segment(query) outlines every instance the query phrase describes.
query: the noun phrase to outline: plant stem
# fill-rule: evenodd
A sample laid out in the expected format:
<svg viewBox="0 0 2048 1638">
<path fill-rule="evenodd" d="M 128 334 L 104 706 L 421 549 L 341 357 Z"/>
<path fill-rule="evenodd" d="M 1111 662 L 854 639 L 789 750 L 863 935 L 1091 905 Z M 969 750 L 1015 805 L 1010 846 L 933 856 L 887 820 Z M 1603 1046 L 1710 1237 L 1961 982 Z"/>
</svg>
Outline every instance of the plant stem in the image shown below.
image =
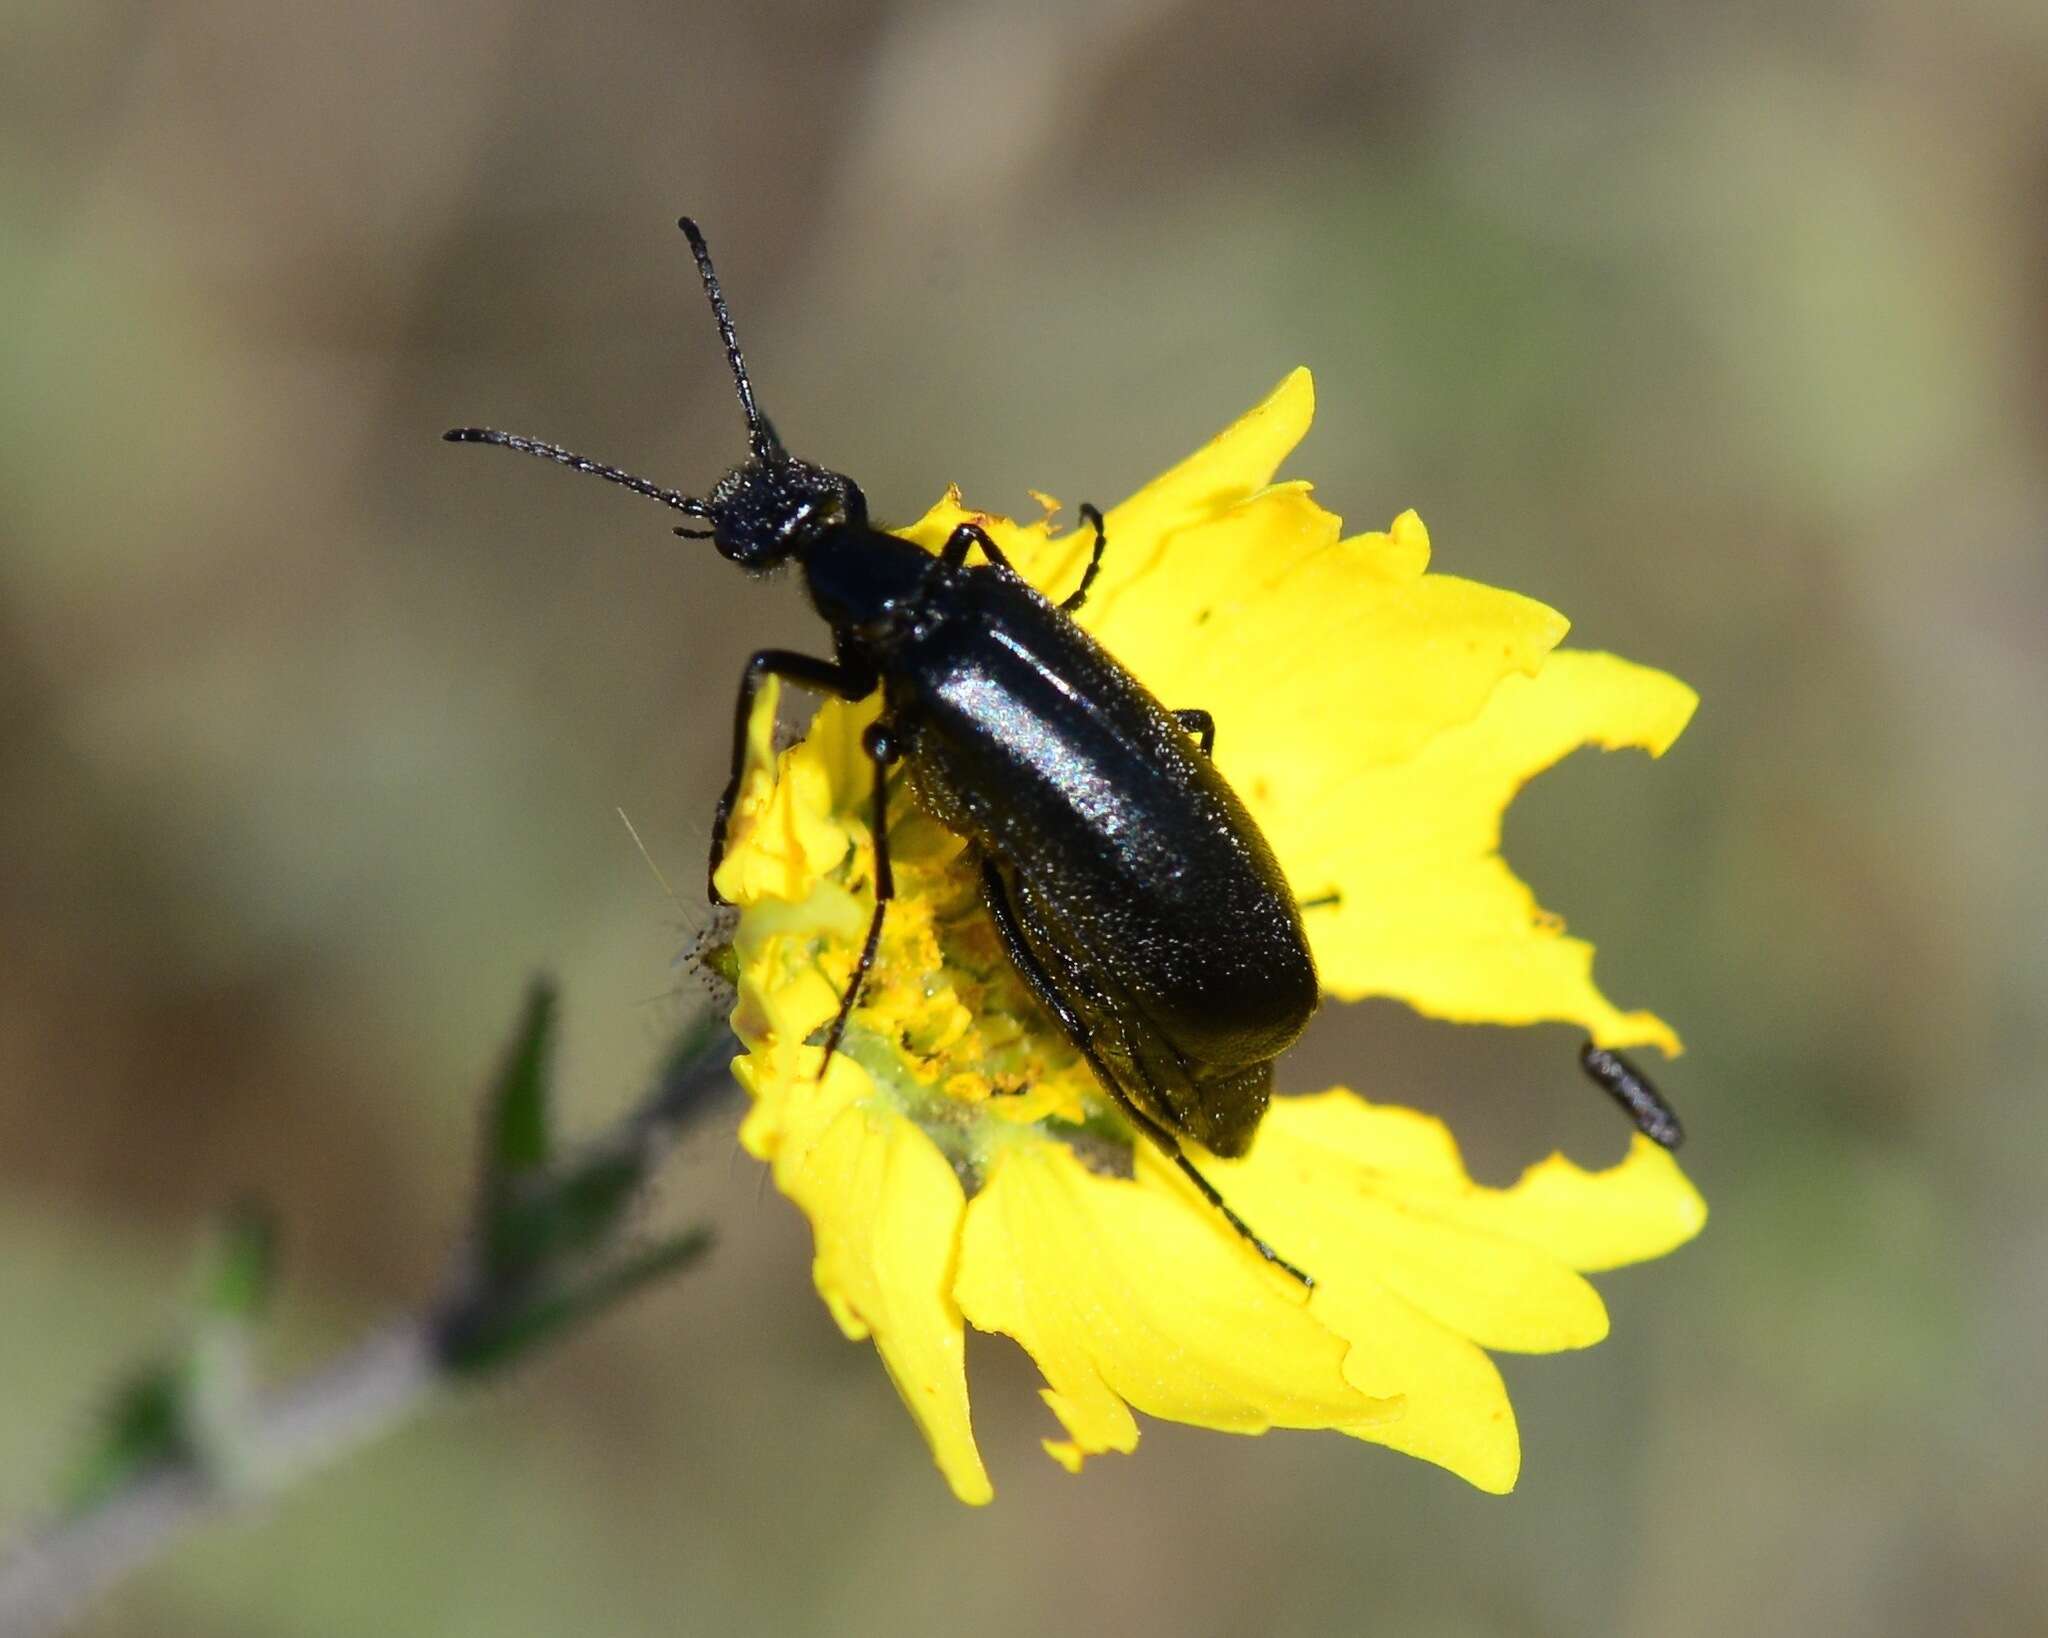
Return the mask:
<svg viewBox="0 0 2048 1638">
<path fill-rule="evenodd" d="M 526 1134 L 531 1164 L 517 1179 L 525 1221 L 552 1210 L 572 1218 L 578 1232 L 543 1236 L 539 1252 L 508 1272 L 480 1253 L 494 1199 L 505 1183 L 487 1154 L 479 1184 L 481 1208 L 475 1238 L 456 1249 L 441 1297 L 422 1311 L 388 1323 L 346 1354 L 301 1379 L 259 1396 L 218 1436 L 133 1465 L 103 1493 L 32 1532 L 0 1560 L 0 1638 L 42 1638 L 65 1629 L 98 1596 L 209 1522 L 281 1494 L 420 1413 L 444 1394 L 576 1328 L 654 1279 L 693 1260 L 709 1242 L 701 1229 L 636 1246 L 624 1225 L 648 1180 L 694 1118 L 722 1101 L 733 1042 L 722 1024 L 701 1020 L 685 1029 L 647 1093 L 629 1112 L 566 1160 L 553 1160 Z M 495 1119 L 509 1096 L 534 1097 L 530 1057 L 545 1058 L 553 991 L 538 984 L 529 1000 L 521 1042 L 493 1097 Z"/>
</svg>

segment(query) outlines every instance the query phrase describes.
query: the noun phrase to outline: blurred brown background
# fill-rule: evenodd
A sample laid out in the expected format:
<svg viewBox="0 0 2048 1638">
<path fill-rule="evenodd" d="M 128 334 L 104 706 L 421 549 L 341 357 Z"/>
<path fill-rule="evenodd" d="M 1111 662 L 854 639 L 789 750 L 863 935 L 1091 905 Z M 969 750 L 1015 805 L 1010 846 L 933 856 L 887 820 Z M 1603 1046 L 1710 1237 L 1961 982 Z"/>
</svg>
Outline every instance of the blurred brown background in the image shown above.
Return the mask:
<svg viewBox="0 0 2048 1638">
<path fill-rule="evenodd" d="M 1615 999 L 1663 1009 L 1693 1047 L 1667 1074 L 1715 1220 L 1669 1263 L 1604 1279 L 1617 1334 L 1589 1356 L 1503 1361 L 1525 1426 L 1525 1479 L 1509 1501 L 1334 1435 L 1241 1440 L 1152 1425 L 1138 1454 L 1069 1479 L 1035 1449 L 1048 1424 L 1014 1349 L 984 1340 L 970 1356 L 997 1505 L 952 1504 L 870 1350 L 841 1343 L 808 1285 L 808 1235 L 719 1125 L 672 1172 L 667 1209 L 717 1224 L 717 1256 L 495 1390 L 174 1557 L 102 1605 L 87 1631 L 116 1635 L 1006 1632 L 1527 1634 L 2018 1633 L 2048 1626 L 2044 1009 L 2041 713 L 2048 656 L 2048 13 L 2024 0 L 1786 6 L 1047 4 L 273 6 L 80 0 L 11 11 L 0 48 L 0 951 L 0 1520 L 39 1506 L 111 1375 L 173 1328 L 187 1251 L 211 1209 L 247 1190 L 279 1203 L 290 1259 L 275 1367 L 300 1368 L 427 1289 L 462 1215 L 475 1095 L 530 971 L 564 977 L 576 1120 L 616 1112 L 696 995 L 675 954 L 689 934 L 613 816 L 622 806 L 692 904 L 735 673 L 750 647 L 819 638 L 791 583 L 754 587 L 639 501 L 531 463 L 436 442 L 456 422 L 509 425 L 696 487 L 739 454 L 738 415 L 673 217 L 706 221 L 766 405 L 798 451 L 856 474 L 883 515 L 912 516 L 955 479 L 985 506 L 1115 499 L 1221 427 L 1298 361 L 1318 372 L 1320 421 L 1293 468 L 1358 529 L 1419 507 L 1445 567 L 1540 595 L 1575 617 L 1576 640 L 1668 666 L 1707 701 L 1669 760 L 1574 758 L 1510 815 L 1510 858 L 1589 937 Z M 1328 1014 L 1285 1076 L 1443 1111 L 1491 1179 L 1559 1145 L 1589 1164 L 1621 1152 L 1621 1124 L 1576 1077 L 1569 1031 L 1456 1031 L 1376 1006 Z"/>
</svg>

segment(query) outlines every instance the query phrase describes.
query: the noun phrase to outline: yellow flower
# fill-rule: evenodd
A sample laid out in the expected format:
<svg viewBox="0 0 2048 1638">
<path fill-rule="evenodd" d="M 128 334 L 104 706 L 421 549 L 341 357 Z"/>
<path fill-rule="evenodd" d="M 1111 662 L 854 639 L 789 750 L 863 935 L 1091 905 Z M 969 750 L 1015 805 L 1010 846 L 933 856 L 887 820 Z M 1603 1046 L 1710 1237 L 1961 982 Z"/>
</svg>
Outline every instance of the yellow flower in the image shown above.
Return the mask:
<svg viewBox="0 0 2048 1638">
<path fill-rule="evenodd" d="M 1554 1155 L 1502 1190 L 1471 1182 L 1441 1122 L 1342 1090 L 1276 1099 L 1245 1159 L 1196 1158 L 1234 1209 L 1318 1281 L 1310 1293 L 1262 1260 L 1123 1120 L 1005 958 L 958 840 L 898 795 L 889 809 L 896 887 L 877 961 L 837 1054 L 820 1077 L 821 1036 L 845 989 L 872 910 L 871 770 L 859 739 L 878 702 L 826 702 L 801 744 L 773 753 L 774 688 L 762 691 L 719 887 L 736 905 L 738 1076 L 754 1099 L 741 1136 L 815 1227 L 815 1284 L 849 1338 L 871 1338 L 957 1496 L 978 1504 L 993 1494 L 970 1428 L 963 1327 L 1009 1334 L 1037 1360 L 1062 1437 L 1045 1446 L 1064 1465 L 1137 1444 L 1134 1410 L 1226 1431 L 1329 1428 L 1437 1462 L 1487 1491 L 1512 1487 L 1520 1458 L 1513 1413 L 1487 1349 L 1539 1352 L 1587 1346 L 1606 1334 L 1606 1311 L 1582 1273 L 1663 1254 L 1699 1231 L 1705 1206 L 1668 1154 L 1640 1137 L 1617 1167 L 1591 1174 Z M 1348 541 L 1303 484 L 1271 481 L 1312 417 L 1311 380 L 1300 370 L 1215 442 L 1107 515 L 1107 559 L 1080 620 L 1162 700 L 1215 713 L 1217 763 L 1258 819 L 1302 902 L 1319 970 L 1331 995 L 1393 995 L 1438 1018 L 1491 1022 L 1575 1021 L 1604 1046 L 1678 1043 L 1656 1016 L 1618 1010 L 1592 985 L 1590 946 L 1566 936 L 1498 856 L 1500 815 L 1521 784 L 1580 744 L 1665 749 L 1697 703 L 1678 681 L 1604 654 L 1556 650 L 1567 622 L 1541 603 L 1427 570 L 1429 539 L 1415 514 Z M 954 492 L 903 535 L 931 549 L 973 517 L 1036 585 L 1065 591 L 1080 579 L 1088 538 L 965 510 Z"/>
</svg>

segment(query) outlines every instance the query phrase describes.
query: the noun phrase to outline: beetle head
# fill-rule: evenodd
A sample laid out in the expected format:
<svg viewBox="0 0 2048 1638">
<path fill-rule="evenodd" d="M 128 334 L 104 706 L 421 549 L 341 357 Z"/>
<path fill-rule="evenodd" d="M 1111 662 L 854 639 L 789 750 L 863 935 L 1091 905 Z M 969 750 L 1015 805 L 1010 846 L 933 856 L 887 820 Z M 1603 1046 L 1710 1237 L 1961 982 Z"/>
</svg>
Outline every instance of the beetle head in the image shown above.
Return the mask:
<svg viewBox="0 0 2048 1638">
<path fill-rule="evenodd" d="M 752 570 L 768 570 L 794 557 L 803 559 L 810 546 L 831 530 L 849 524 L 865 526 L 865 503 L 857 487 L 844 476 L 789 456 L 766 417 L 758 409 L 733 325 L 702 234 L 693 220 L 684 216 L 678 224 L 687 238 L 725 350 L 749 434 L 749 458 L 729 472 L 702 504 L 699 514 L 712 525 L 708 531 L 677 530 L 683 534 L 708 535 L 725 557 Z"/>
<path fill-rule="evenodd" d="M 848 525 L 865 526 L 865 503 L 859 488 L 844 475 L 789 457 L 773 445 L 767 457 L 753 456 L 727 473 L 702 504 L 709 530 L 678 529 L 678 533 L 700 537 L 708 535 L 723 556 L 749 570 L 765 571 L 794 557 L 801 560 L 813 543 L 829 530 Z"/>
<path fill-rule="evenodd" d="M 728 311 L 702 235 L 687 216 L 679 224 L 687 238 L 718 327 L 748 429 L 749 455 L 701 499 L 664 486 L 550 443 L 484 428 L 459 428 L 444 434 L 449 441 L 493 444 L 546 458 L 626 487 L 709 524 L 709 528 L 677 528 L 678 535 L 712 539 L 722 555 L 750 570 L 767 571 L 794 557 L 801 560 L 813 544 L 836 527 L 865 527 L 865 502 L 858 487 L 847 477 L 788 455 L 767 418 L 759 411 Z"/>
</svg>

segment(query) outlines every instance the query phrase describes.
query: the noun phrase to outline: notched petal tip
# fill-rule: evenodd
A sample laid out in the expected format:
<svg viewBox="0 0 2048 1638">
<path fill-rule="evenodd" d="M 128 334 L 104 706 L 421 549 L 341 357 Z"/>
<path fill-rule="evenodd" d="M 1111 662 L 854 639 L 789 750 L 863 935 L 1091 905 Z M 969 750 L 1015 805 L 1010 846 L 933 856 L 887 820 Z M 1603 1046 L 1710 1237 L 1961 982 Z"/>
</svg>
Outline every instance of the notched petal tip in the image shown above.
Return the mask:
<svg viewBox="0 0 2048 1638">
<path fill-rule="evenodd" d="M 1623 1159 L 1612 1167 L 1589 1172 L 1559 1153 L 1531 1166 L 1507 1192 L 1516 1232 L 1583 1272 L 1598 1272 L 1666 1255 L 1699 1235 L 1709 1217 L 1705 1201 L 1670 1151 L 1637 1133 Z"/>
<path fill-rule="evenodd" d="M 1523 784 L 1580 746 L 1666 748 L 1683 728 L 1698 700 L 1691 689 L 1662 673 L 1602 654 L 1558 649 L 1531 676 L 1505 675 L 1472 721 L 1442 732 L 1405 761 L 1359 773 L 1349 803 L 1334 808 L 1387 815 L 1377 846 L 1341 849 L 1329 835 L 1304 837 L 1297 855 L 1281 850 L 1290 875 L 1339 888 L 1343 907 L 1308 924 L 1327 988 L 1346 999 L 1381 994 L 1408 1001 L 1423 1013 L 1462 1022 L 1572 1021 L 1606 1047 L 1654 1044 L 1671 1054 L 1681 1049 L 1675 1033 L 1651 1012 L 1618 1010 L 1592 981 L 1593 947 L 1564 933 L 1562 919 L 1544 912 L 1499 854 L 1501 816 Z"/>
<path fill-rule="evenodd" d="M 1132 1410 L 1224 1431 L 1251 1433 L 1274 1427 L 1346 1427 L 1384 1415 L 1385 1407 L 1347 1381 L 1343 1369 L 1345 1345 L 1321 1323 L 1293 1285 L 1263 1267 L 1204 1211 L 1191 1210 L 1175 1190 L 1148 1182 L 1143 1162 L 1137 1179 L 1106 1178 L 1089 1172 L 1059 1143 L 1021 1141 L 1006 1149 L 969 1208 L 955 1290 L 964 1314 L 977 1328 L 1010 1335 L 1030 1353 L 1047 1379 L 1044 1397 L 1068 1436 L 1047 1448 L 1065 1466 L 1085 1455 L 1133 1449 L 1139 1434 Z"/>
</svg>

